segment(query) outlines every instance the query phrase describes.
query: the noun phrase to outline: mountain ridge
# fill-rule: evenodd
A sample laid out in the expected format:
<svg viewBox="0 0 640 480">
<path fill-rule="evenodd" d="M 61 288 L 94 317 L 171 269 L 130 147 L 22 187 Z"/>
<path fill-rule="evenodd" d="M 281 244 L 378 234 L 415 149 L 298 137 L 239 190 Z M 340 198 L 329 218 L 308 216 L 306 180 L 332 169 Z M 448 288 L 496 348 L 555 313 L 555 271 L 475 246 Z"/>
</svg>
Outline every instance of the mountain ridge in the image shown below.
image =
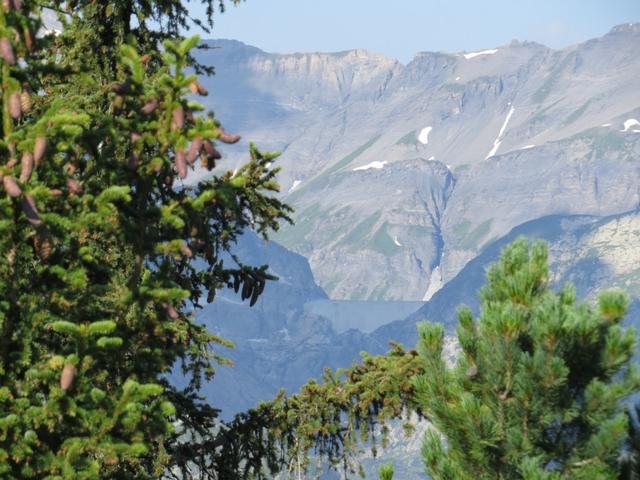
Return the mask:
<svg viewBox="0 0 640 480">
<path fill-rule="evenodd" d="M 245 48 L 266 55 L 286 56 L 323 55 L 339 56 L 352 52 L 364 52 L 368 56 L 383 57 L 389 60 L 397 62 L 405 67 L 421 55 L 443 55 L 453 57 L 476 52 L 480 52 L 508 47 L 529 47 L 540 48 L 551 51 L 560 51 L 565 50 L 609 36 L 631 33 L 640 33 L 640 22 L 625 22 L 615 25 L 610 28 L 608 32 L 599 37 L 592 38 L 585 41 L 571 44 L 561 48 L 554 48 L 533 40 L 514 38 L 510 41 L 501 45 L 493 46 L 485 48 L 476 48 L 470 51 L 465 50 L 453 51 L 431 50 L 423 50 L 417 51 L 409 62 L 404 63 L 392 56 L 363 47 L 357 47 L 336 51 L 313 50 L 309 51 L 300 51 L 282 52 L 268 51 L 261 48 L 240 40 L 228 38 L 203 38 L 202 42 L 208 44 L 213 42 Z"/>
<path fill-rule="evenodd" d="M 635 127 L 625 129 L 625 124 L 640 117 L 640 93 L 632 86 L 640 71 L 640 58 L 637 54 L 640 24 L 618 26 L 602 37 L 556 51 L 532 42 L 515 41 L 498 48 L 458 54 L 420 53 L 407 65 L 380 55 L 355 50 L 333 54 L 248 54 L 254 60 L 213 50 L 199 60 L 219 66 L 219 75 L 208 80 L 212 94 L 211 104 L 230 129 L 240 131 L 263 148 L 280 150 L 282 197 L 296 208 L 297 226 L 285 226 L 274 238 L 309 259 L 316 279 L 333 299 L 425 300 L 450 279 L 492 239 L 500 237 L 521 223 L 552 214 L 611 214 L 636 208 L 640 174 L 634 162 L 640 147 Z M 242 161 L 242 148 L 230 151 L 230 164 Z"/>
</svg>

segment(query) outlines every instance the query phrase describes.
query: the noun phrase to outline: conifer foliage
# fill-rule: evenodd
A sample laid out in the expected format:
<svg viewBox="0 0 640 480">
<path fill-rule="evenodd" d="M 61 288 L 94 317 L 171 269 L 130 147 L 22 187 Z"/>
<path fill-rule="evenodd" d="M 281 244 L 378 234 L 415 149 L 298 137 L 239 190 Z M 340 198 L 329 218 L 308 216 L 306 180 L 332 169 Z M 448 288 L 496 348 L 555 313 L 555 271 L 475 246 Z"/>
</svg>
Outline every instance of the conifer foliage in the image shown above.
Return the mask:
<svg viewBox="0 0 640 480">
<path fill-rule="evenodd" d="M 389 432 L 388 421 L 406 418 L 410 412 L 421 413 L 415 401 L 415 393 L 412 378 L 423 371 L 416 350 L 405 351 L 400 344 L 391 342 L 392 349 L 385 355 L 374 356 L 364 353 L 360 362 L 347 369 L 334 372 L 326 368 L 321 382 L 312 379 L 293 395 L 286 397 L 283 391 L 272 401 L 263 403 L 253 410 L 239 415 L 227 427 L 226 436 L 236 439 L 221 450 L 222 459 L 230 460 L 235 457 L 225 450 L 230 447 L 237 453 L 251 445 L 251 452 L 243 452 L 233 463 L 242 461 L 255 472 L 262 472 L 265 464 L 271 474 L 287 471 L 295 472 L 297 476 L 308 475 L 310 466 L 309 452 L 313 453 L 334 470 L 365 476 L 357 457 L 363 450 L 363 445 L 369 444 L 375 456 L 379 447 L 385 448 L 388 442 Z M 407 420 L 403 426 L 407 436 L 413 431 L 414 425 Z"/>
<path fill-rule="evenodd" d="M 620 403 L 640 387 L 640 379 L 630 360 L 635 350 L 635 330 L 620 326 L 629 302 L 622 293 L 613 291 L 600 294 L 596 308 L 576 300 L 573 289 L 567 285 L 559 292 L 550 290 L 546 245 L 535 242 L 530 248 L 526 240 L 520 239 L 505 249 L 499 262 L 488 271 L 488 284 L 481 290 L 481 316 L 475 321 L 467 308 L 460 309 L 457 336 L 462 350 L 455 366 L 449 367 L 442 357 L 444 331 L 441 325 L 427 323 L 420 325 L 418 350 L 423 363 L 424 373 L 416 379 L 417 400 L 435 427 L 425 438 L 423 456 L 427 472 L 433 479 L 615 479 L 619 476 L 618 454 L 627 437 L 627 417 Z"/>
<path fill-rule="evenodd" d="M 219 143 L 236 143 L 240 137 L 227 133 L 212 114 L 200 114 L 202 107 L 192 96 L 206 94 L 195 75 L 189 74 L 190 54 L 199 38 L 165 40 L 162 47 L 130 33 L 110 50 L 101 51 L 103 67 L 94 69 L 92 61 L 73 63 L 74 49 L 66 35 L 35 37 L 40 26 L 40 7 L 32 1 L 6 0 L 0 6 L 0 73 L 2 77 L 2 127 L 0 141 L 0 474 L 4 478 L 88 479 L 97 478 L 158 478 L 167 473 L 188 472 L 205 454 L 201 448 L 206 439 L 194 438 L 190 449 L 182 449 L 177 439 L 188 434 L 195 418 L 210 426 L 216 411 L 200 402 L 196 393 L 201 381 L 214 375 L 213 363 L 226 361 L 212 346 L 230 344 L 199 326 L 193 314 L 204 300 L 211 301 L 220 286 L 242 289 L 243 297 L 254 303 L 270 277 L 265 268 L 244 266 L 239 259 L 229 266 L 220 258 L 244 229 L 250 227 L 265 235 L 287 217 L 288 207 L 275 198 L 277 169 L 269 167 L 277 155 L 251 148 L 250 161 L 236 172 L 213 174 L 205 181 L 187 185 L 183 180 L 196 163 L 211 171 L 220 160 Z M 171 11 L 168 2 L 49 2 L 60 10 L 125 6 L 135 13 L 145 6 L 151 11 Z M 167 375 L 177 363 L 191 382 L 181 391 L 169 384 Z M 80 11 L 73 20 L 80 23 L 95 18 Z M 216 470 L 196 471 L 205 478 L 217 478 Z M 83 55 L 91 59 L 95 52 L 90 41 Z"/>
<path fill-rule="evenodd" d="M 380 467 L 379 472 L 379 480 L 393 480 L 393 476 L 394 470 L 392 465 L 390 464 L 385 464 Z"/>
</svg>

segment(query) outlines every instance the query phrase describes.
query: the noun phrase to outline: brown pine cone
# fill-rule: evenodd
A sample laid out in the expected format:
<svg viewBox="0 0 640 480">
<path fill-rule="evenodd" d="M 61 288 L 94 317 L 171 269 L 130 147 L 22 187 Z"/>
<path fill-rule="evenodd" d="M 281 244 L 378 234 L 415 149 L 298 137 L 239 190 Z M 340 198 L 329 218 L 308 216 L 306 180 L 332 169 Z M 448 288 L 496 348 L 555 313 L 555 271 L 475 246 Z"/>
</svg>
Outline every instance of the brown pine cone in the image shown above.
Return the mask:
<svg viewBox="0 0 640 480">
<path fill-rule="evenodd" d="M 21 159 L 21 168 L 20 181 L 24 183 L 28 181 L 31 175 L 33 168 L 34 164 L 34 160 L 33 155 L 29 152 L 24 152 Z"/>
<path fill-rule="evenodd" d="M 9 176 L 5 176 L 3 179 L 3 184 L 4 188 L 8 195 L 14 198 L 19 197 L 22 193 L 22 191 L 13 177 Z"/>
<path fill-rule="evenodd" d="M 34 148 L 34 152 L 33 156 L 36 165 L 39 166 L 46 152 L 47 146 L 47 140 L 45 136 L 40 136 L 36 138 Z"/>
</svg>

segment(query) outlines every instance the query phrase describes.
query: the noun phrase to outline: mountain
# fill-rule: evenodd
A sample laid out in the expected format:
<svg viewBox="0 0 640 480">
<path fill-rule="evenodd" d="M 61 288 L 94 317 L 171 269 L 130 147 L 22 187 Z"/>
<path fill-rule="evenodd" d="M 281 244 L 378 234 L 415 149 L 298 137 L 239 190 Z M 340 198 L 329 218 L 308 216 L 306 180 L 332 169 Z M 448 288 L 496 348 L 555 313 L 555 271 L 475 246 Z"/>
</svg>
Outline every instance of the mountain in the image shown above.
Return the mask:
<svg viewBox="0 0 640 480">
<path fill-rule="evenodd" d="M 247 263 L 256 265 L 269 264 L 271 272 L 279 276 L 279 281 L 269 283 L 255 307 L 251 308 L 232 291 L 225 290 L 197 316 L 211 331 L 233 341 L 237 347 L 220 353 L 234 360 L 234 367 L 219 367 L 213 381 L 206 385 L 203 392 L 211 403 L 222 410 L 222 419 L 256 406 L 259 401 L 273 398 L 281 387 L 291 394 L 310 378 L 319 378 L 326 366 L 334 369 L 351 365 L 363 350 L 378 355 L 388 350 L 388 342 L 392 339 L 412 348 L 417 342 L 416 323 L 427 320 L 445 323 L 448 335 L 454 335 L 457 307 L 466 303 L 477 315 L 479 305 L 477 292 L 485 282 L 485 272 L 489 265 L 497 260 L 503 247 L 522 235 L 534 240 L 545 240 L 549 246 L 551 279 L 556 289 L 569 280 L 576 286 L 578 298 L 592 298 L 604 288 L 623 288 L 635 298 L 626 322 L 640 327 L 640 285 L 636 280 L 640 263 L 640 211 L 634 211 L 606 217 L 586 216 L 549 216 L 520 225 L 503 237 L 491 243 L 427 302 L 394 302 L 330 301 L 316 284 L 306 259 L 272 242 L 266 245 L 253 233 L 244 234 L 234 252 Z M 399 424 L 393 431 L 391 445 L 380 458 L 395 459 L 404 464 L 400 471 L 412 476 L 420 467 L 416 438 L 404 439 Z M 372 473 L 380 462 L 366 456 L 362 458 Z"/>
<path fill-rule="evenodd" d="M 522 235 L 533 241 L 542 239 L 548 244 L 551 281 L 556 289 L 568 282 L 573 283 L 578 298 L 594 299 L 600 291 L 611 288 L 626 290 L 634 301 L 627 317 L 628 324 L 640 326 L 640 284 L 637 280 L 640 270 L 640 211 L 635 210 L 622 214 L 605 217 L 556 215 L 533 220 L 517 227 L 503 237 L 491 243 L 476 257 L 472 260 L 428 302 L 420 309 L 403 320 L 389 323 L 371 333 L 377 339 L 391 339 L 412 346 L 418 341 L 416 323 L 426 320 L 444 323 L 449 334 L 453 335 L 457 320 L 456 312 L 460 305 L 468 305 L 477 316 L 479 312 L 478 290 L 485 284 L 487 267 L 498 260 L 502 248 Z"/>
<path fill-rule="evenodd" d="M 220 349 L 217 353 L 233 361 L 233 367 L 219 366 L 214 379 L 203 387 L 202 392 L 212 404 L 221 409 L 222 418 L 228 419 L 237 413 L 255 407 L 259 401 L 273 398 L 282 387 L 291 394 L 309 379 L 320 377 L 325 367 L 334 369 L 351 365 L 361 351 L 386 351 L 388 343 L 368 335 L 377 327 L 403 319 L 423 306 L 425 302 L 366 302 L 330 301 L 322 289 L 317 286 L 307 260 L 272 241 L 266 244 L 254 233 L 248 232 L 239 239 L 232 253 L 245 263 L 257 266 L 269 264 L 269 272 L 279 277 L 278 281 L 268 282 L 263 294 L 252 309 L 232 290 L 226 289 L 218 293 L 214 302 L 198 312 L 198 320 L 208 326 L 208 330 L 234 343 L 234 349 Z M 176 374 L 173 380 L 180 385 L 184 380 Z"/>
<path fill-rule="evenodd" d="M 640 91 L 635 84 L 640 72 L 640 24 L 624 24 L 602 37 L 558 51 L 534 43 L 517 41 L 498 48 L 466 53 L 420 53 L 408 64 L 363 50 L 334 53 L 271 54 L 235 41 L 213 40 L 207 42 L 212 48 L 200 54 L 199 61 L 216 67 L 217 74 L 206 81 L 211 94 L 207 101 L 230 130 L 238 131 L 263 148 L 281 151 L 283 197 L 296 208 L 296 226 L 285 226 L 275 238 L 284 246 L 308 258 L 318 284 L 334 299 L 425 301 L 461 271 L 463 267 L 493 241 L 526 222 L 552 215 L 607 216 L 633 210 L 638 204 L 640 141 Z M 246 144 L 229 151 L 229 165 L 242 161 Z"/>
<path fill-rule="evenodd" d="M 501 248 L 520 235 L 548 241 L 553 285 L 573 281 L 580 297 L 592 299 L 602 288 L 617 287 L 627 290 L 634 300 L 627 322 L 638 325 L 640 286 L 640 222 L 639 199 L 640 153 L 639 24 L 625 24 L 599 38 L 558 51 L 520 40 L 494 49 L 456 54 L 421 52 L 408 64 L 363 50 L 334 53 L 273 54 L 230 40 L 210 40 L 198 60 L 216 67 L 217 75 L 204 80 L 211 94 L 206 101 L 229 130 L 243 134 L 243 142 L 225 150 L 224 168 L 233 168 L 245 160 L 248 140 L 266 150 L 280 150 L 282 197 L 296 208 L 294 226 L 285 226 L 267 246 L 250 233 L 241 239 L 236 253 L 249 264 L 268 264 L 280 280 L 269 285 L 253 310 L 226 290 L 198 316 L 215 332 L 237 343 L 228 353 L 236 367 L 220 367 L 213 382 L 206 387 L 206 396 L 228 416 L 273 396 L 281 386 L 291 394 L 310 377 L 320 377 L 323 368 L 347 367 L 363 352 L 384 353 L 391 339 L 412 347 L 417 340 L 416 323 L 427 319 L 444 323 L 452 336 L 458 306 L 465 303 L 478 312 L 477 290 L 484 284 L 486 268 L 497 259 Z M 403 441 L 398 429 L 383 457 L 394 460 L 401 478 L 420 478 L 419 440 Z M 375 471 L 377 461 L 365 459 L 369 473 Z M 199 170 L 193 179 L 207 174 Z"/>
</svg>

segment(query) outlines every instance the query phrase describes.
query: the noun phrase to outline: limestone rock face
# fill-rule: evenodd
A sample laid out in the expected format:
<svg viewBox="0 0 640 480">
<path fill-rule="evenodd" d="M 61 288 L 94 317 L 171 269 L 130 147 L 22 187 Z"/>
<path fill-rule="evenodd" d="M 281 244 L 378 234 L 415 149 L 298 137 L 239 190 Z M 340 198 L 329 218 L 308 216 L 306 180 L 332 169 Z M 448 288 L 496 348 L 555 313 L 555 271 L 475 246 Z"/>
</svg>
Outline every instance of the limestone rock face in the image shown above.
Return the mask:
<svg viewBox="0 0 640 480">
<path fill-rule="evenodd" d="M 237 131 L 263 148 L 282 151 L 281 195 L 297 208 L 295 226 L 285 226 L 276 238 L 285 246 L 307 257 L 317 280 L 331 298 L 417 300 L 427 299 L 490 243 L 525 222 L 550 215 L 609 215 L 628 211 L 638 204 L 640 137 L 640 97 L 637 80 L 640 75 L 640 24 L 627 24 L 614 28 L 608 35 L 562 50 L 552 50 L 536 43 L 516 41 L 494 49 L 454 54 L 420 52 L 407 66 L 385 56 L 361 50 L 336 53 L 271 54 L 235 41 L 210 40 L 215 48 L 201 53 L 200 61 L 216 66 L 218 74 L 206 81 L 211 94 L 207 101 L 230 130 Z M 228 167 L 246 159 L 246 143 L 228 151 Z"/>
</svg>

